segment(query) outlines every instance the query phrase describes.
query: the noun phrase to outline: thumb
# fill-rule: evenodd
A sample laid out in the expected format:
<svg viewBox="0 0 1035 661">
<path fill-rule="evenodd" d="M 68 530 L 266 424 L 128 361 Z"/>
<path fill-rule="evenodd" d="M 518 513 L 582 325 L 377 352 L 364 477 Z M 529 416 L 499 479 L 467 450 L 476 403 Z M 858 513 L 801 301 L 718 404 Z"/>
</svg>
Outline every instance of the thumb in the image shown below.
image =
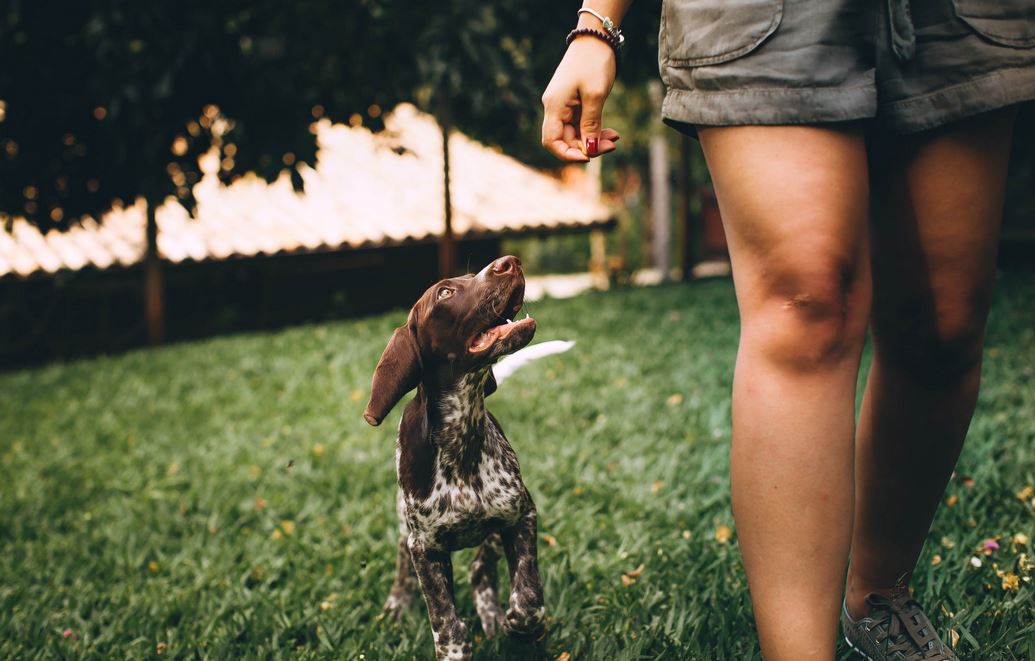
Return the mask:
<svg viewBox="0 0 1035 661">
<path fill-rule="evenodd" d="M 602 124 L 602 110 L 606 95 L 597 93 L 580 93 L 581 106 L 579 130 L 583 150 L 586 155 L 592 157 L 600 155 L 600 135 Z"/>
</svg>

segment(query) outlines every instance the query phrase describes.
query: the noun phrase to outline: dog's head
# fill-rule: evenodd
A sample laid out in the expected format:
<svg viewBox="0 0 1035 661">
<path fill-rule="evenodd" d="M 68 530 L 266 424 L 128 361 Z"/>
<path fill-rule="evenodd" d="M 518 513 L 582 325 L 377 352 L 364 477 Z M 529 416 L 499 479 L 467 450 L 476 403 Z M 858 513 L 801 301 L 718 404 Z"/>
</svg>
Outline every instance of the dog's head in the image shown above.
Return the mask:
<svg viewBox="0 0 1035 661">
<path fill-rule="evenodd" d="M 506 255 L 494 261 L 477 274 L 445 279 L 430 287 L 411 309 L 406 324 L 395 330 L 375 369 L 370 398 L 363 417 L 371 425 L 378 425 L 403 396 L 424 380 L 444 389 L 465 374 L 486 367 L 500 357 L 526 346 L 535 333 L 535 320 L 527 316 L 519 321 L 513 320 L 523 305 L 524 279 L 519 259 Z"/>
</svg>

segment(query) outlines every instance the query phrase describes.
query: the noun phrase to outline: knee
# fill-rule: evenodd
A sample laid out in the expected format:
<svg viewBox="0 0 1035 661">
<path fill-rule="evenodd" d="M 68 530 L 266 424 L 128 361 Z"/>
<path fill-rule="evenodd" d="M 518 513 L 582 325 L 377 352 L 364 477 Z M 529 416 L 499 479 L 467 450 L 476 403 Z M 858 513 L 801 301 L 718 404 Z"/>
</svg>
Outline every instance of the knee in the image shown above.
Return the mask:
<svg viewBox="0 0 1035 661">
<path fill-rule="evenodd" d="M 810 259 L 798 264 L 789 264 L 766 269 L 767 276 L 758 293 L 750 297 L 754 302 L 751 310 L 743 310 L 743 339 L 776 365 L 794 371 L 810 371 L 841 363 L 847 359 L 857 359 L 865 337 L 869 303 L 869 289 L 863 273 L 846 261 L 834 259 L 820 260 Z"/>
<path fill-rule="evenodd" d="M 943 297 L 919 294 L 902 298 L 890 309 L 875 309 L 873 327 L 878 359 L 906 372 L 918 381 L 936 384 L 952 381 L 978 368 L 980 364 L 987 316 L 990 300 L 986 293 Z"/>
</svg>

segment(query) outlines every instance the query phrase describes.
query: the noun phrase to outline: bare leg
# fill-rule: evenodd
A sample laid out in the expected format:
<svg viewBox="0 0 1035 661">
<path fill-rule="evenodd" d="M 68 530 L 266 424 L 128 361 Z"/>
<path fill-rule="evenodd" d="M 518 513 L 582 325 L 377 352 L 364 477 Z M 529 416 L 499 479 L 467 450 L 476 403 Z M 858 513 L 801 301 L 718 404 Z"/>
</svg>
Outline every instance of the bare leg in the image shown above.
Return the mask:
<svg viewBox="0 0 1035 661">
<path fill-rule="evenodd" d="M 505 618 L 504 627 L 510 636 L 531 640 L 536 640 L 542 637 L 545 630 L 545 611 L 537 561 L 537 516 L 534 507 L 513 527 L 502 531 L 503 548 L 506 554 L 511 582 L 511 591 L 508 608 Z"/>
<path fill-rule="evenodd" d="M 742 325 L 733 389 L 733 437 L 731 467 L 734 511 L 763 654 L 767 660 L 831 659 L 834 655 L 838 617 L 852 526 L 854 402 L 859 361 L 869 313 L 870 286 L 867 250 L 868 181 L 864 137 L 859 126 L 828 128 L 802 126 L 703 128 L 700 133 L 726 228 Z"/>
<path fill-rule="evenodd" d="M 499 533 L 493 533 L 482 542 L 470 567 L 470 583 L 477 611 L 487 638 L 493 637 L 503 622 L 504 616 L 497 591 L 498 563 L 502 553 L 502 543 Z"/>
<path fill-rule="evenodd" d="M 873 311 L 874 358 L 866 389 L 857 436 L 857 505 L 846 604 L 853 617 L 868 613 L 864 595 L 873 592 L 888 594 L 898 581 L 908 582 L 945 486 L 958 457 L 974 409 L 978 389 L 985 323 L 991 298 L 1013 114 L 1007 109 L 897 141 L 880 152 L 874 178 L 873 273 L 875 293 Z"/>
<path fill-rule="evenodd" d="M 463 661 L 471 659 L 473 650 L 466 626 L 457 613 L 454 599 L 452 562 L 449 552 L 425 548 L 411 536 L 408 543 L 413 563 L 426 601 L 435 644 L 436 654 L 438 660 Z"/>
<path fill-rule="evenodd" d="M 399 540 L 397 558 L 395 579 L 384 607 L 385 612 L 393 619 L 399 619 L 411 604 L 419 586 L 418 580 L 413 568 L 406 535 L 402 535 Z"/>
</svg>

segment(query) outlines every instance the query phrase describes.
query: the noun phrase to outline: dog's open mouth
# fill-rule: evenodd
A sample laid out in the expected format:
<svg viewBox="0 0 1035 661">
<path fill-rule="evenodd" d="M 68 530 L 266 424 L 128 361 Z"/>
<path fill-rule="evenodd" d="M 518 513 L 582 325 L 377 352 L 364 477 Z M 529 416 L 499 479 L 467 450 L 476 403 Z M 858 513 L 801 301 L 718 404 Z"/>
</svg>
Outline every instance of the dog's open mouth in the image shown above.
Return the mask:
<svg viewBox="0 0 1035 661">
<path fill-rule="evenodd" d="M 515 322 L 514 318 L 521 309 L 523 302 L 524 286 L 518 285 L 513 291 L 499 316 L 483 331 L 474 337 L 468 344 L 468 348 L 471 353 L 480 353 L 487 350 L 499 341 L 505 338 L 518 329 L 534 324 L 534 319 L 527 315 L 522 319 Z"/>
</svg>

